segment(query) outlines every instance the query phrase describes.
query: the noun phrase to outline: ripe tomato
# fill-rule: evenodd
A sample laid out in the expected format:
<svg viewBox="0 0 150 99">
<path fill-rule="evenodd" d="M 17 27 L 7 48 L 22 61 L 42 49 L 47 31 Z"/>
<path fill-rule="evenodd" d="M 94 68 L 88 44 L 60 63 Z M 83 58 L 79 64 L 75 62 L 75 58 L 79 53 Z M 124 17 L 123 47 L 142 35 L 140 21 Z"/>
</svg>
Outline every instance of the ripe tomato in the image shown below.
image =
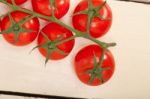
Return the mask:
<svg viewBox="0 0 150 99">
<path fill-rule="evenodd" d="M 97 63 L 99 62 L 100 58 L 102 55 L 102 48 L 100 46 L 96 45 L 90 45 L 80 50 L 77 54 L 75 58 L 75 70 L 78 77 L 83 83 L 93 86 L 101 85 L 102 84 L 109 80 L 112 76 L 114 72 L 115 66 L 114 58 L 113 57 L 110 51 L 108 49 L 106 52 L 104 56 L 104 59 L 102 63 L 102 66 L 97 65 L 97 68 L 95 68 L 94 62 L 94 58 L 96 59 Z M 92 78 L 91 79 L 92 75 L 88 72 L 92 70 L 93 70 L 94 70 L 94 71 L 96 75 L 92 82 L 89 83 L 89 82 Z M 102 80 L 103 78 L 103 82 Z"/>
<path fill-rule="evenodd" d="M 12 26 L 12 23 L 9 16 L 5 16 L 2 20 L 3 25 L 1 27 L 2 31 L 5 31 L 11 28 L 13 30 L 9 33 L 3 33 L 3 36 L 6 40 L 8 42 L 11 44 L 18 46 L 21 46 L 26 45 L 32 42 L 33 41 L 34 41 L 38 34 L 39 28 L 39 22 L 38 18 L 33 18 L 30 20 L 26 22 L 21 26 L 18 27 L 19 22 L 20 22 L 25 19 L 25 18 L 31 16 L 23 12 L 17 11 L 14 12 L 11 13 L 11 14 L 13 21 L 14 19 L 15 24 L 16 25 Z M 19 31 L 18 36 L 18 37 L 16 39 L 15 30 L 16 32 Z M 22 33 L 21 28 L 25 29 L 27 30 L 23 32 Z M 18 38 L 17 42 L 16 40 Z"/>
<path fill-rule="evenodd" d="M 51 12 L 49 0 L 32 0 L 32 6 L 34 11 L 44 15 L 51 16 Z M 55 12 L 55 16 L 58 18 L 60 18 L 64 16 L 67 12 L 69 9 L 69 4 L 70 0 L 55 0 L 55 5 L 56 7 L 54 11 Z"/>
<path fill-rule="evenodd" d="M 73 36 L 72 32 L 62 26 L 55 23 L 50 23 L 41 30 L 42 31 L 39 35 L 38 40 L 38 45 L 41 45 L 47 43 L 46 39 L 42 33 L 42 32 L 50 39 L 48 40 L 54 41 L 58 39 L 58 38 L 62 36 L 61 40 L 58 41 L 58 42 L 65 39 L 69 38 Z M 70 53 L 73 48 L 74 44 L 74 39 L 70 40 L 61 44 L 57 45 L 56 47 L 63 52 L 66 53 L 65 55 L 60 53 L 55 50 L 50 54 L 49 59 L 56 60 L 57 60 L 61 59 L 65 57 Z M 46 48 L 39 47 L 39 50 L 42 55 L 46 57 L 47 57 L 48 53 L 48 49 L 47 48 L 51 49 L 50 48 L 51 45 L 47 45 L 49 46 Z"/>
<path fill-rule="evenodd" d="M 15 0 L 15 3 L 18 5 L 25 3 L 27 0 Z M 12 3 L 12 0 L 7 0 L 7 2 Z"/>
<path fill-rule="evenodd" d="M 102 16 L 104 18 L 106 19 L 103 19 L 96 16 L 94 16 L 93 20 L 92 20 L 90 28 L 90 32 L 91 36 L 95 37 L 96 38 L 100 37 L 107 33 L 111 26 L 112 22 L 112 12 L 109 6 L 107 5 L 109 4 L 105 4 L 102 8 L 102 9 L 99 10 L 98 14 Z M 76 14 L 78 15 L 74 15 L 72 20 L 74 28 L 78 29 L 79 31 L 86 32 L 88 19 L 88 15 L 86 14 Z M 88 9 L 88 0 L 85 0 L 81 1 L 75 9 L 74 14 Z M 103 4 L 104 2 L 104 0 L 92 0 L 93 6 L 96 7 L 97 7 Z"/>
<path fill-rule="evenodd" d="M 0 33 L 1 31 L 1 19 L 0 21 Z"/>
</svg>

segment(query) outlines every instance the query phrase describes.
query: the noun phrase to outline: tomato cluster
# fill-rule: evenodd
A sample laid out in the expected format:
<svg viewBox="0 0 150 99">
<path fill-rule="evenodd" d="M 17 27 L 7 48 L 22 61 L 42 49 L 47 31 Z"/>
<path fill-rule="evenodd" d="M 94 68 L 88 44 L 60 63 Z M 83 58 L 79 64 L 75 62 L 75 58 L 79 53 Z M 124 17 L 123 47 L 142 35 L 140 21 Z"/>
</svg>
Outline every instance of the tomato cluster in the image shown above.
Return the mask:
<svg viewBox="0 0 150 99">
<path fill-rule="evenodd" d="M 74 46 L 76 34 L 75 36 L 72 31 L 67 28 L 63 24 L 59 24 L 55 22 L 49 22 L 44 28 L 40 30 L 40 23 L 38 17 L 47 21 L 49 20 L 40 17 L 34 16 L 28 13 L 21 11 L 13 11 L 4 16 L 0 22 L 1 33 L 7 42 L 13 45 L 18 46 L 22 46 L 32 43 L 37 37 L 37 46 L 33 48 L 33 50 L 37 48 L 39 49 L 39 51 L 46 59 L 45 63 L 47 63 L 49 59 L 54 60 L 59 60 L 65 58 L 72 50 Z M 103 84 L 111 78 L 114 72 L 115 64 L 113 56 L 108 49 L 104 50 L 103 46 L 92 44 L 81 49 L 77 54 L 74 61 L 74 68 L 79 80 L 88 85 L 95 86 Z M 72 23 L 74 28 L 84 34 L 87 34 L 94 39 L 101 37 L 107 33 L 111 26 L 112 22 L 112 12 L 108 4 L 102 0 L 91 0 L 91 5 L 89 4 L 88 0 L 82 0 L 76 7 L 72 16 Z M 70 4 L 70 0 L 54 0 L 53 8 L 49 0 L 33 0 L 31 1 L 34 12 L 41 15 L 48 17 L 52 17 L 53 15 L 58 19 L 62 18 L 68 11 Z M 6 0 L 10 3 L 19 5 L 24 3 L 28 0 Z M 89 17 L 92 13 L 91 20 Z M 87 29 L 89 24 L 89 30 Z M 90 9 L 88 8 L 92 5 Z"/>
</svg>

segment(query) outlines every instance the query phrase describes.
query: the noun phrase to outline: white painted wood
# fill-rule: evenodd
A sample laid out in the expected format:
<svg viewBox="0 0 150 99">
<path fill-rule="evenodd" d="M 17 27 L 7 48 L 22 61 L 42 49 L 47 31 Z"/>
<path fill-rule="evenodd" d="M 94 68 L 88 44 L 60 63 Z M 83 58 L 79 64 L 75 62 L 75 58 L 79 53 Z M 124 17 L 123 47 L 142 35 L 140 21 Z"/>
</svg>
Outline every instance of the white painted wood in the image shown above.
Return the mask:
<svg viewBox="0 0 150 99">
<path fill-rule="evenodd" d="M 82 47 L 92 43 L 82 38 L 76 39 L 76 45 L 72 52 L 68 57 L 63 60 L 59 61 L 49 61 L 45 69 L 44 63 L 44 59 L 36 49 L 31 55 L 28 54 L 31 49 L 36 45 L 36 41 L 29 45 L 25 47 L 20 47 L 20 48 L 9 45 L 0 35 L 0 90 L 6 90 L 26 92 L 45 94 L 52 95 L 58 95 L 78 97 L 94 98 L 111 99 L 150 99 L 150 71 L 150 43 L 149 45 L 150 39 L 150 6 L 141 4 L 122 2 L 111 0 L 108 1 L 112 9 L 114 18 L 112 27 L 108 34 L 100 39 L 108 42 L 115 41 L 118 43 L 117 47 L 110 49 L 115 56 L 116 64 L 116 70 L 114 75 L 112 79 L 107 83 L 101 86 L 96 87 L 92 87 L 85 85 L 78 80 L 75 74 L 73 66 L 73 60 L 75 55 Z M 66 16 L 62 19 L 68 24 L 70 24 L 70 17 L 73 10 L 76 5 L 79 1 L 77 0 L 71 0 L 71 6 L 70 10 Z M 4 10 L 0 3 L 0 14 L 4 12 L 5 8 Z M 28 6 L 28 3 L 25 4 Z"/>
</svg>

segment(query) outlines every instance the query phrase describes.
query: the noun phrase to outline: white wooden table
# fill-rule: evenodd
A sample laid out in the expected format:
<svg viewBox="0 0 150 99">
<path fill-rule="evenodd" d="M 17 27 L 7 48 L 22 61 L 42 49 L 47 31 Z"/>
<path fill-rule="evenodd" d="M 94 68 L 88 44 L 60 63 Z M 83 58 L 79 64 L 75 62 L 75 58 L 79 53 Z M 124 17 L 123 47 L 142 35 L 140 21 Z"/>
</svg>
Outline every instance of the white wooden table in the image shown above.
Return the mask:
<svg viewBox="0 0 150 99">
<path fill-rule="evenodd" d="M 115 56 L 116 64 L 116 70 L 114 75 L 112 79 L 107 83 L 101 86 L 96 87 L 92 87 L 85 85 L 79 81 L 74 72 L 72 62 L 77 51 L 88 44 L 91 44 L 91 42 L 80 38 L 76 40 L 76 45 L 72 53 L 68 57 L 61 61 L 50 61 L 45 69 L 44 63 L 44 59 L 36 49 L 31 55 L 28 54 L 31 49 L 36 45 L 36 41 L 29 45 L 25 47 L 18 48 L 10 45 L 0 36 L 0 90 L 13 91 L 23 92 L 44 94 L 51 95 L 57 95 L 77 97 L 91 98 L 114 99 L 150 99 L 150 64 L 150 5 L 148 5 L 133 3 L 122 2 L 111 0 L 107 0 L 112 9 L 114 18 L 112 27 L 108 34 L 100 39 L 108 42 L 114 41 L 118 43 L 117 47 L 110 49 Z M 70 17 L 75 5 L 80 1 L 76 0 L 71 0 L 71 7 L 69 13 L 62 19 L 68 24 L 70 24 Z M 0 3 L 0 14 L 5 12 Z M 28 3 L 24 4 L 29 7 Z"/>
</svg>

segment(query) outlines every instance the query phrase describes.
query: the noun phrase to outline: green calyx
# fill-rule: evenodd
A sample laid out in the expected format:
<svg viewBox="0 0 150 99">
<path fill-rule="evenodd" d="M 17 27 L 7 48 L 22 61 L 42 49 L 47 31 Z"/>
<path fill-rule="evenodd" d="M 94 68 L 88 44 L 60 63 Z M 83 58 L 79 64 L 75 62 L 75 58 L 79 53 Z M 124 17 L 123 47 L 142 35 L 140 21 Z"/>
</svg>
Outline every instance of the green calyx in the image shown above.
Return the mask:
<svg viewBox="0 0 150 99">
<path fill-rule="evenodd" d="M 8 15 L 10 22 L 10 27 L 7 29 L 1 32 L 0 33 L 1 34 L 6 34 L 13 33 L 15 36 L 15 41 L 11 42 L 14 43 L 18 42 L 19 37 L 19 33 L 22 32 L 29 32 L 29 33 L 34 31 L 32 30 L 28 30 L 30 29 L 23 28 L 23 24 L 34 17 L 35 16 L 28 16 L 21 20 L 22 21 L 17 22 L 15 21 L 10 13 L 8 13 Z"/>
<path fill-rule="evenodd" d="M 102 18 L 104 17 L 98 12 L 106 5 L 106 1 L 104 2 L 99 6 L 97 7 L 93 7 L 92 4 L 90 8 L 89 6 L 88 13 L 93 15 L 94 17 L 98 17 L 103 20 L 106 18 Z M 90 4 L 89 5 L 90 7 Z"/>
<path fill-rule="evenodd" d="M 90 78 L 88 82 L 89 84 L 93 83 L 93 82 L 97 77 L 101 82 L 102 83 L 106 82 L 105 81 L 105 79 L 103 77 L 103 71 L 105 71 L 109 69 L 110 68 L 104 68 L 102 67 L 102 63 L 101 62 L 97 62 L 96 56 L 94 52 L 93 62 L 94 64 L 94 68 L 90 70 L 87 71 L 87 72 L 90 76 Z"/>
<path fill-rule="evenodd" d="M 53 41 L 49 39 L 47 35 L 43 32 L 40 33 L 42 34 L 46 41 L 46 42 L 33 48 L 31 51 L 31 52 L 37 48 L 42 48 L 46 49 L 47 53 L 46 59 L 45 62 L 45 66 L 50 58 L 51 54 L 55 51 L 62 55 L 66 55 L 68 54 L 62 51 L 58 48 L 57 49 L 58 43 L 61 44 L 59 43 L 64 41 L 61 41 L 63 37 L 63 35 L 59 36 L 57 39 L 53 40 Z"/>
<path fill-rule="evenodd" d="M 12 27 L 14 32 L 15 31 L 17 31 L 15 32 L 20 31 L 20 26 L 17 24 L 16 24 Z"/>
<path fill-rule="evenodd" d="M 92 4 L 92 1 L 90 0 L 88 0 L 88 9 L 84 10 L 83 10 L 79 12 L 74 13 L 74 17 L 75 15 L 84 14 L 90 15 L 90 14 L 94 17 L 99 17 L 99 18 L 104 20 L 106 18 L 102 18 L 104 17 L 98 12 L 106 5 L 106 1 L 103 2 L 100 6 L 96 7 L 95 8 Z"/>
</svg>

